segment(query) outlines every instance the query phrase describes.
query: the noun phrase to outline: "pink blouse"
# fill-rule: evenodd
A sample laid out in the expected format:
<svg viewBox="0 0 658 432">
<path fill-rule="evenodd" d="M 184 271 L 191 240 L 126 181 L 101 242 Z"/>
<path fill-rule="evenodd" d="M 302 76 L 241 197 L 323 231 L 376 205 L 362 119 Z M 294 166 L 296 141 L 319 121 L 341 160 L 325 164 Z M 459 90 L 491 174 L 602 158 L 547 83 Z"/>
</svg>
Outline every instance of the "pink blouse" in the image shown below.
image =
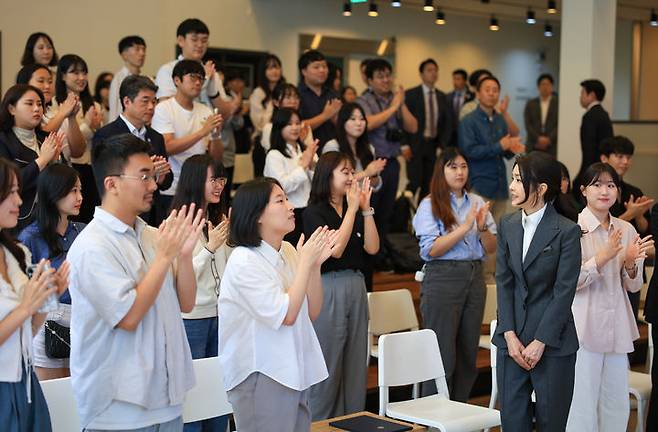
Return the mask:
<svg viewBox="0 0 658 432">
<path fill-rule="evenodd" d="M 643 260 L 637 260 L 637 270 L 635 278 L 631 278 L 624 268 L 624 259 L 625 249 L 598 270 L 595 260 L 596 253 L 607 244 L 609 231 L 620 228 L 622 235 L 621 245 L 626 246 L 636 239 L 636 231 L 631 224 L 623 220 L 610 216 L 609 230 L 605 230 L 591 211 L 586 207 L 579 215 L 578 223 L 584 232 L 581 238 L 582 258 L 582 265 L 572 309 L 580 344 L 589 351 L 601 353 L 628 353 L 634 351 L 633 340 L 639 338 L 637 326 L 626 291 L 636 292 L 641 289 Z"/>
</svg>

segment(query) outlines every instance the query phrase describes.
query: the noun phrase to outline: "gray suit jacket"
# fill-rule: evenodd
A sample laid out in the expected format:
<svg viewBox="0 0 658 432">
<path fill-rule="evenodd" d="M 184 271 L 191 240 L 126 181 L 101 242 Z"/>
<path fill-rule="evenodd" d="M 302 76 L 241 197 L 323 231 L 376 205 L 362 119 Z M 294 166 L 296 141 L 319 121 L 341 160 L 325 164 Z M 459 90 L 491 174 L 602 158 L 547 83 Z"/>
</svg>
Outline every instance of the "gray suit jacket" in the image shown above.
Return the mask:
<svg viewBox="0 0 658 432">
<path fill-rule="evenodd" d="M 557 95 L 553 95 L 550 101 L 545 124 L 543 130 L 541 122 L 541 113 L 540 98 L 535 98 L 528 101 L 525 107 L 524 114 L 524 121 L 527 134 L 527 142 L 528 152 L 533 150 L 539 136 L 544 135 L 549 137 L 551 141 L 551 146 L 546 151 L 554 156 L 557 154 L 557 137 L 558 115 L 558 99 Z"/>
<path fill-rule="evenodd" d="M 562 356 L 572 354 L 578 350 L 579 345 L 571 309 L 581 265 L 580 226 L 557 213 L 552 204 L 548 204 L 532 240 L 525 259 L 522 263 L 523 231 L 520 211 L 503 217 L 498 227 L 496 274 L 498 313 L 498 324 L 492 341 L 499 349 L 506 350 L 507 346 L 504 337 L 506 331 L 513 330 L 525 346 L 535 339 L 546 344 L 544 356 Z"/>
</svg>

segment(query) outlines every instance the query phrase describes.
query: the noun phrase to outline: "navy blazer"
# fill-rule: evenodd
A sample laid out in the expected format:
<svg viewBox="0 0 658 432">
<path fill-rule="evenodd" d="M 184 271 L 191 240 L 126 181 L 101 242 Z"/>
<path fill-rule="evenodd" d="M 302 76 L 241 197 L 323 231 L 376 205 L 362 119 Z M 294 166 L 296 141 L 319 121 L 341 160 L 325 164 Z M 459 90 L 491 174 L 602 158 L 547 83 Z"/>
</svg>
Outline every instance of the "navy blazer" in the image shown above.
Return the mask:
<svg viewBox="0 0 658 432">
<path fill-rule="evenodd" d="M 418 120 L 418 131 L 414 138 L 410 143 L 414 154 L 418 153 L 418 147 L 422 141 L 426 123 L 425 102 L 425 98 L 422 84 L 406 91 L 405 96 L 405 103 L 410 112 Z M 447 146 L 450 142 L 453 129 L 453 115 L 452 108 L 445 94 L 439 90 L 435 89 L 435 93 L 438 110 L 438 122 L 436 126 L 438 146 L 443 147 Z"/>
<path fill-rule="evenodd" d="M 652 278 L 649 282 L 648 291 L 646 297 L 644 310 L 645 314 L 645 320 L 655 325 L 658 324 L 658 273 L 654 272 Z M 658 204 L 654 204 L 651 210 L 650 217 L 650 234 L 652 234 L 654 239 L 658 238 Z M 657 329 L 653 331 L 658 331 Z"/>
<path fill-rule="evenodd" d="M 37 186 L 37 181 L 40 171 L 36 161 L 38 157 L 37 153 L 24 145 L 21 142 L 11 129 L 7 131 L 0 131 L 0 156 L 14 163 L 19 168 L 20 172 L 21 197 L 23 201 L 19 213 L 19 222 L 17 230 L 29 224 L 33 215 L 33 209 L 36 196 Z M 39 147 L 48 135 L 37 128 L 37 139 Z"/>
<path fill-rule="evenodd" d="M 96 145 L 100 141 L 119 134 L 130 133 L 130 130 L 125 122 L 119 116 L 114 121 L 97 130 L 93 138 L 93 145 Z M 168 160 L 163 136 L 146 124 L 146 138 L 151 147 L 150 155 L 157 155 L 165 157 Z M 163 191 L 169 189 L 173 180 L 173 173 L 169 172 L 162 183 L 158 185 L 158 190 L 154 195 L 154 199 L 159 195 L 159 191 Z"/>
<path fill-rule="evenodd" d="M 506 215 L 498 226 L 496 276 L 498 311 L 498 324 L 492 341 L 500 349 L 507 350 L 504 332 L 513 330 L 525 346 L 536 339 L 546 344 L 544 356 L 561 356 L 573 354 L 578 350 L 579 344 L 571 308 L 575 294 L 581 263 L 580 226 L 557 213 L 552 204 L 548 204 L 532 240 L 525 259 L 522 263 L 523 233 L 521 211 Z"/>
</svg>

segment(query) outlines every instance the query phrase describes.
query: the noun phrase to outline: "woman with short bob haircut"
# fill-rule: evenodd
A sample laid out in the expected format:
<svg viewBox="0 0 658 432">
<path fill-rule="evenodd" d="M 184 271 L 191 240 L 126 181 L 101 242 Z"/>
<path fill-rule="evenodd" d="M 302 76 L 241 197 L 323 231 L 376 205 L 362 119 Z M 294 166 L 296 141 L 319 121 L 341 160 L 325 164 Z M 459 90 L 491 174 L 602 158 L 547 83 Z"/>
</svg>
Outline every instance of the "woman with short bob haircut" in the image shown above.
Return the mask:
<svg viewBox="0 0 658 432">
<path fill-rule="evenodd" d="M 367 346 L 368 310 L 365 280 L 362 272 L 366 262 L 366 254 L 375 255 L 379 249 L 379 238 L 373 217 L 374 211 L 370 205 L 372 191 L 368 177 L 361 184 L 355 179 L 353 162 L 349 155 L 339 152 L 330 152 L 322 155 L 317 163 L 313 179 L 309 204 L 304 213 L 304 233 L 308 236 L 320 227 L 326 226 L 337 231 L 338 235 L 337 245 L 332 255 L 321 267 L 323 294 L 322 309 L 314 325 L 329 372 L 329 378 L 311 388 L 311 407 L 315 421 L 365 410 L 367 382 Z"/>
<path fill-rule="evenodd" d="M 284 236 L 296 227 L 293 209 L 279 183 L 273 178 L 257 178 L 242 185 L 237 191 L 232 203 L 230 230 L 230 244 L 235 247 L 228 261 L 220 287 L 219 304 L 219 357 L 224 373 L 224 384 L 234 411 L 237 429 L 243 432 L 270 430 L 283 432 L 308 431 L 312 422 L 308 400 L 309 388 L 328 377 L 321 349 L 311 322 L 320 312 L 322 304 L 321 265 L 334 251 L 336 234 L 325 227 L 320 227 L 305 241 L 301 238 L 296 248 L 284 240 Z"/>
<path fill-rule="evenodd" d="M 571 308 L 576 291 L 581 262 L 580 227 L 564 216 L 556 198 L 560 192 L 561 172 L 558 164 L 553 157 L 543 152 L 536 151 L 517 158 L 509 188 L 511 204 L 521 210 L 503 217 L 498 227 L 496 273 L 498 320 L 492 343 L 498 347 L 497 360 L 497 380 L 499 388 L 502 426 L 504 430 L 526 432 L 533 430 L 533 416 L 539 431 L 564 431 L 574 390 L 576 352 L 579 346 Z M 536 397 L 535 410 L 532 409 L 531 397 L 533 389 Z"/>
</svg>

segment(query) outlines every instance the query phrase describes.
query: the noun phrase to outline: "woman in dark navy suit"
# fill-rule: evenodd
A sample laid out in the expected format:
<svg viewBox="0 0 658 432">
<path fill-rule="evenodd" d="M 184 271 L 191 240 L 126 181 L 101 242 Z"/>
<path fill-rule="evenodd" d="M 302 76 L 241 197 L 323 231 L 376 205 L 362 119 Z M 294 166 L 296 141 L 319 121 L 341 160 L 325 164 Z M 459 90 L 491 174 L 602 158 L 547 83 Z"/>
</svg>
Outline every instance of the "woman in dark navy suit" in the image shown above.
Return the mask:
<svg viewBox="0 0 658 432">
<path fill-rule="evenodd" d="M 550 156 L 539 151 L 517 158 L 509 188 L 512 204 L 521 210 L 502 218 L 498 228 L 497 261 L 496 273 L 498 312 L 498 324 L 492 341 L 498 347 L 497 372 L 503 430 L 521 432 L 533 430 L 533 415 L 538 431 L 564 431 L 573 393 L 576 352 L 579 346 L 571 310 L 581 264 L 580 229 L 578 225 L 560 214 L 561 209 L 555 200 L 560 191 L 561 174 L 559 164 Z M 531 395 L 534 390 L 537 402 L 532 410 Z"/>
</svg>

